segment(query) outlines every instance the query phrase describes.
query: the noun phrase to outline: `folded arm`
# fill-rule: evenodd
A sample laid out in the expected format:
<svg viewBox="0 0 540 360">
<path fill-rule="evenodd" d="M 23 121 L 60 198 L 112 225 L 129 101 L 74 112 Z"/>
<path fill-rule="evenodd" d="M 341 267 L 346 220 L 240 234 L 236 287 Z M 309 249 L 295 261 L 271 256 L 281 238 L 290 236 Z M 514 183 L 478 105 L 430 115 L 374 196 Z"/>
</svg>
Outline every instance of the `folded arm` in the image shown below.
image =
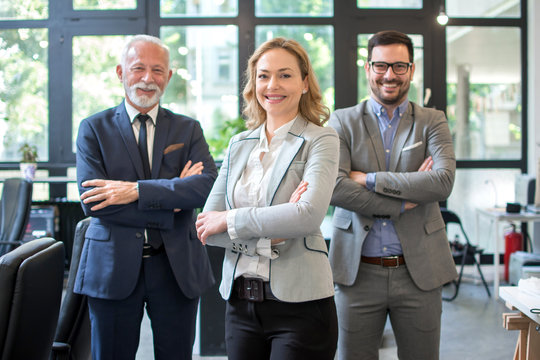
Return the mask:
<svg viewBox="0 0 540 360">
<path fill-rule="evenodd" d="M 336 158 L 338 154 L 337 137 L 333 131 L 314 139 L 310 147 L 304 169 L 303 180 L 308 184 L 305 192 L 300 191 L 296 194 L 292 191 L 291 199 L 299 197 L 298 202 L 289 202 L 263 207 L 249 207 L 236 209 L 235 218 L 235 229 L 239 238 L 244 242 L 249 242 L 252 250 L 255 246 L 257 241 L 262 237 L 271 238 L 278 242 L 284 239 L 299 237 L 319 231 L 322 221 L 327 210 L 337 170 Z M 228 160 L 220 170 L 220 174 L 203 212 L 225 210 L 225 177 L 227 172 Z M 205 239 L 208 244 L 226 247 L 230 246 L 231 241 L 226 231 L 226 226 L 221 222 L 211 233 L 207 233 Z M 198 216 L 201 221 L 197 222 L 198 229 L 202 229 L 206 222 L 204 213 Z M 296 190 L 300 189 L 297 185 Z"/>
</svg>

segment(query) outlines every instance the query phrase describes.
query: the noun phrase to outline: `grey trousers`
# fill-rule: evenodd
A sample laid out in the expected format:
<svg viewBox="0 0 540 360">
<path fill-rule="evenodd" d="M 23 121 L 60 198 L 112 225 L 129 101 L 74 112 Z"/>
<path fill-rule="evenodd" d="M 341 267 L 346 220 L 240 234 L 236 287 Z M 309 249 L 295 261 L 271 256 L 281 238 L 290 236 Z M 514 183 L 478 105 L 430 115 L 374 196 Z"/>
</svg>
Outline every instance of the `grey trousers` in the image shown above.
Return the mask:
<svg viewBox="0 0 540 360">
<path fill-rule="evenodd" d="M 377 360 L 386 321 L 389 316 L 396 339 L 399 360 L 439 360 L 440 329 L 442 308 L 442 286 L 430 291 L 422 291 L 413 283 L 405 264 L 397 268 L 384 267 L 361 262 L 356 282 L 352 286 L 336 285 L 336 291 L 335 298 L 338 316 L 339 333 L 338 342 L 338 360 Z"/>
</svg>

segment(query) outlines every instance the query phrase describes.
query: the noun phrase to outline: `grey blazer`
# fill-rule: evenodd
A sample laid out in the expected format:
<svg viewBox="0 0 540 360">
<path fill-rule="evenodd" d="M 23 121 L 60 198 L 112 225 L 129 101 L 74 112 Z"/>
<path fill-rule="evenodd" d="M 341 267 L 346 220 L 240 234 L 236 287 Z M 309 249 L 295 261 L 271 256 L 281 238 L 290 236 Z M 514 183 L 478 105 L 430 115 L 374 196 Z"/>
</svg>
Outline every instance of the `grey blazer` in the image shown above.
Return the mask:
<svg viewBox="0 0 540 360">
<path fill-rule="evenodd" d="M 235 218 L 236 230 L 239 238 L 232 242 L 227 232 L 208 237 L 207 244 L 226 248 L 220 288 L 220 293 L 225 300 L 229 298 L 239 255 L 255 256 L 256 243 L 262 237 L 287 239 L 285 243 L 272 248 L 279 256 L 270 262 L 270 285 L 273 293 L 278 299 L 288 302 L 301 302 L 329 297 L 334 294 L 332 276 L 326 244 L 320 230 L 320 226 L 327 211 L 337 174 L 338 166 L 337 162 L 339 149 L 337 133 L 331 128 L 317 126 L 299 117 L 295 121 L 286 137 L 272 173 L 270 184 L 266 190 L 268 202 L 266 207 L 253 207 L 239 208 Z M 223 211 L 235 208 L 233 190 L 245 167 L 250 153 L 260 138 L 262 126 L 254 130 L 242 132 L 231 139 L 226 156 L 203 211 Z M 289 198 L 302 179 L 308 182 L 307 190 L 298 203 L 289 203 Z"/>
<path fill-rule="evenodd" d="M 330 125 L 338 132 L 340 139 L 340 161 L 338 177 L 331 202 L 336 207 L 333 219 L 333 234 L 330 249 L 330 259 L 335 282 L 344 285 L 353 285 L 358 273 L 362 245 L 376 217 L 390 218 L 394 223 L 403 251 L 408 270 L 415 284 L 422 290 L 434 289 L 456 278 L 456 272 L 438 202 L 446 199 L 450 194 L 453 186 L 456 164 L 451 135 L 443 112 L 421 107 L 411 102 L 401 120 L 395 136 L 389 170 L 385 169 L 385 154 L 376 116 L 366 100 L 356 106 L 335 111 L 331 116 Z M 351 170 L 376 173 L 376 185 L 374 193 L 348 178 Z M 434 162 L 432 170 L 428 172 L 417 171 L 424 160 L 431 155 Z M 404 200 L 419 204 L 415 208 L 401 213 L 402 204 Z"/>
</svg>

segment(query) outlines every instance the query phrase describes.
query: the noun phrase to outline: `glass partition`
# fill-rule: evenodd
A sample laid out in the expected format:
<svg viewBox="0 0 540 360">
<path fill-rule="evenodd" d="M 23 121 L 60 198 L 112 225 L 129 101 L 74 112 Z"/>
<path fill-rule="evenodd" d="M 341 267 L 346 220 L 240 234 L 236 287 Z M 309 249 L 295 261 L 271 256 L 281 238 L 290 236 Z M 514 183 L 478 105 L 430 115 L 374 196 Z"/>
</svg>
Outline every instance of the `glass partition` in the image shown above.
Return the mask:
<svg viewBox="0 0 540 360">
<path fill-rule="evenodd" d="M 473 1 L 467 0 L 446 0 L 446 11 L 448 16 L 453 17 L 489 18 L 519 18 L 521 15 L 521 7 L 520 0 L 477 0 Z"/>
<path fill-rule="evenodd" d="M 421 9 L 423 5 L 423 0 L 357 0 L 357 7 L 364 9 L 376 8 L 381 9 Z"/>
<path fill-rule="evenodd" d="M 238 0 L 195 0 L 197 1 L 189 0 L 160 0 L 160 11 L 161 17 L 233 17 L 238 15 Z"/>
<path fill-rule="evenodd" d="M 73 151 L 75 152 L 75 142 L 80 121 L 89 116 L 119 104 L 124 96 L 123 87 L 116 74 L 116 66 L 120 61 L 120 55 L 128 36 L 108 35 L 106 36 L 77 36 L 73 38 L 73 78 L 72 82 L 73 94 L 72 104 L 73 138 Z"/>
<path fill-rule="evenodd" d="M 73 9 L 76 10 L 123 10 L 136 9 L 137 5 L 137 0 L 73 0 Z"/>
<path fill-rule="evenodd" d="M 48 0 L 33 0 L 31 6 L 28 3 L 28 1 L 0 0 L 0 20 L 17 20 L 30 19 L 28 20 L 44 19 L 48 18 Z"/>
<path fill-rule="evenodd" d="M 297 0 L 293 1 L 287 0 L 275 0 L 271 1 L 265 0 L 256 0 L 255 5 L 255 14 L 259 17 L 328 17 L 333 16 L 333 0 Z"/>
<path fill-rule="evenodd" d="M 201 124 L 205 132 L 205 136 L 210 145 L 212 153 L 216 158 L 222 158 L 228 139 L 219 139 L 220 133 L 229 122 L 233 122 L 239 118 L 238 49 L 238 31 L 237 26 L 230 25 L 226 26 L 161 26 L 160 37 L 169 46 L 171 57 L 171 68 L 174 74 L 162 99 L 163 106 L 177 113 L 186 115 L 197 119 Z"/>
<path fill-rule="evenodd" d="M 0 30 L 0 136 L 2 140 L 0 144 L 0 161 L 20 161 L 19 148 L 25 143 L 36 146 L 38 151 L 38 161 L 48 161 L 48 126 L 49 122 L 48 93 L 48 29 L 33 29 L 19 28 L 21 29 Z"/>
<path fill-rule="evenodd" d="M 447 28 L 447 115 L 454 140 L 457 159 L 479 159 L 484 160 L 497 159 L 521 159 L 521 125 L 522 114 L 520 29 L 510 27 L 493 27 L 453 26 Z"/>
</svg>

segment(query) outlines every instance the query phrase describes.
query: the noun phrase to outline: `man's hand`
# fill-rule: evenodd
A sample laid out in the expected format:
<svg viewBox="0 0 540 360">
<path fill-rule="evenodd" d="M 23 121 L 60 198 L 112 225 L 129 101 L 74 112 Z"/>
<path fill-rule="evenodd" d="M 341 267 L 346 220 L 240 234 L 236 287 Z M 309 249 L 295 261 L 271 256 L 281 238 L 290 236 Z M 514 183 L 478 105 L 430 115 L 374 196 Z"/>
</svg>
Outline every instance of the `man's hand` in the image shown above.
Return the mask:
<svg viewBox="0 0 540 360">
<path fill-rule="evenodd" d="M 91 207 L 91 211 L 97 211 L 112 205 L 124 205 L 138 200 L 137 182 L 132 182 L 111 180 L 95 179 L 84 181 L 81 185 L 84 187 L 92 187 L 94 188 L 84 192 L 80 197 L 84 204 L 99 202 L 101 202 Z"/>
<path fill-rule="evenodd" d="M 202 162 L 198 162 L 192 165 L 192 161 L 188 160 L 179 177 L 181 178 L 185 178 L 194 175 L 198 175 L 202 174 L 202 170 L 204 169 L 203 163 Z"/>
<path fill-rule="evenodd" d="M 366 180 L 367 174 L 363 172 L 359 171 L 351 171 L 349 175 L 350 178 L 354 181 L 358 183 L 363 186 L 366 186 Z"/>
<path fill-rule="evenodd" d="M 431 156 L 428 156 L 421 165 L 419 169 L 418 168 L 419 173 L 421 171 L 431 171 L 434 163 Z"/>
<path fill-rule="evenodd" d="M 188 161 L 184 167 L 179 177 L 180 179 L 185 178 L 194 175 L 198 175 L 202 174 L 202 170 L 204 169 L 203 163 L 202 162 L 198 162 L 192 165 L 192 161 L 188 159 Z M 177 208 L 176 207 L 173 211 L 176 213 L 181 211 L 181 209 Z"/>
<path fill-rule="evenodd" d="M 206 241 L 209 236 L 227 231 L 227 223 L 226 221 L 227 211 L 210 211 L 208 212 L 204 212 L 199 214 L 197 218 L 196 224 L 197 235 L 202 244 L 206 246 Z"/>
</svg>

